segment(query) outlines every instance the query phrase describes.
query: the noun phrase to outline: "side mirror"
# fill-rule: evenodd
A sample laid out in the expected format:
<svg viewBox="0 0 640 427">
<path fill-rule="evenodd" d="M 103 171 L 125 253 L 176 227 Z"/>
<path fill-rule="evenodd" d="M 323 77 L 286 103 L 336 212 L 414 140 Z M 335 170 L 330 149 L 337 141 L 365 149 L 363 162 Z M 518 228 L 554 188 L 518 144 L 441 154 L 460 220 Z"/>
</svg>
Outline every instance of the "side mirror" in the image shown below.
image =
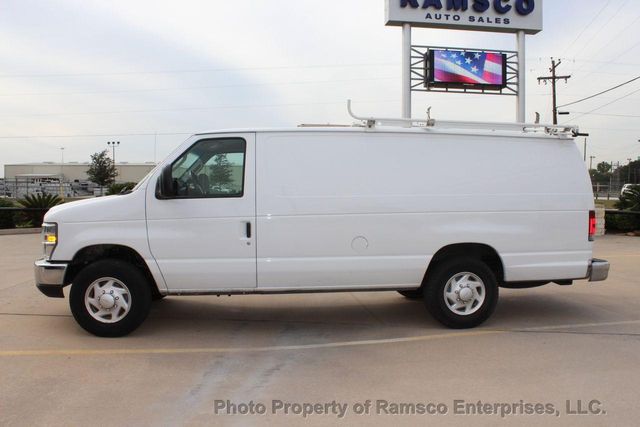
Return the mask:
<svg viewBox="0 0 640 427">
<path fill-rule="evenodd" d="M 174 180 L 172 176 L 172 165 L 168 163 L 163 169 L 159 181 L 159 186 L 158 191 L 160 198 L 170 198 L 175 197 L 176 193 L 177 193 Z"/>
</svg>

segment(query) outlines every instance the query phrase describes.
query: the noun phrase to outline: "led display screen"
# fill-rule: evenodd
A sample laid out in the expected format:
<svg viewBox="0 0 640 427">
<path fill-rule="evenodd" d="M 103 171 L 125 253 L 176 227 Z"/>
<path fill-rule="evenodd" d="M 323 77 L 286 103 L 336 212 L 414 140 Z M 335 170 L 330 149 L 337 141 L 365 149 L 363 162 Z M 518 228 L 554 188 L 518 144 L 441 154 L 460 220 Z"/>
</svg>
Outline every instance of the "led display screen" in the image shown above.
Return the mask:
<svg viewBox="0 0 640 427">
<path fill-rule="evenodd" d="M 454 50 L 436 50 L 429 50 L 428 86 L 476 86 L 490 88 L 503 88 L 506 84 L 506 55 L 499 53 L 491 53 L 474 51 Z"/>
</svg>

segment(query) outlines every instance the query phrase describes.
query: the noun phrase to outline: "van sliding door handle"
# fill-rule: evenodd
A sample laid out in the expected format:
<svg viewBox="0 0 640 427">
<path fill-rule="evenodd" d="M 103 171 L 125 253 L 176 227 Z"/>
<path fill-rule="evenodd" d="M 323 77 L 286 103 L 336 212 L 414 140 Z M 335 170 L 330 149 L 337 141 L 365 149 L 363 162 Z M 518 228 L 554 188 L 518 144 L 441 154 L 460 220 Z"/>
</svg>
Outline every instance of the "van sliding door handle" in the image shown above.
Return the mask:
<svg viewBox="0 0 640 427">
<path fill-rule="evenodd" d="M 252 236 L 252 231 L 251 222 L 247 222 L 246 225 L 246 236 L 247 238 L 251 238 Z"/>
</svg>

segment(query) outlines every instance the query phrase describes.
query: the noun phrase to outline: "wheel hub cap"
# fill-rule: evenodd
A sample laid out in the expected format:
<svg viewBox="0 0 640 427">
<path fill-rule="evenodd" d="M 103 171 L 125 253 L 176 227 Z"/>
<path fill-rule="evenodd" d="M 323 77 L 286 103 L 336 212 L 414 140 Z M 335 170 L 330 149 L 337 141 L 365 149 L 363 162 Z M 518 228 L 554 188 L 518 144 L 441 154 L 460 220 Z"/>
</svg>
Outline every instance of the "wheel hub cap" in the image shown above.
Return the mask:
<svg viewBox="0 0 640 427">
<path fill-rule="evenodd" d="M 115 304 L 115 298 L 110 294 L 103 294 L 99 299 L 99 303 L 102 308 L 109 309 L 113 308 Z"/>
<path fill-rule="evenodd" d="M 466 287 L 460 290 L 460 299 L 464 302 L 466 303 L 470 301 L 473 297 L 473 292 L 470 288 Z"/>
<path fill-rule="evenodd" d="M 96 280 L 88 286 L 85 295 L 85 306 L 90 316 L 102 323 L 115 323 L 126 317 L 130 310 L 131 304 L 131 295 L 129 290 L 123 282 L 117 279 L 110 277 L 104 277 Z"/>
<path fill-rule="evenodd" d="M 444 290 L 444 301 L 449 310 L 457 315 L 468 316 L 475 313 L 482 307 L 486 297 L 486 289 L 484 283 L 480 277 L 473 273 L 466 272 L 456 274 L 447 281 Z"/>
</svg>

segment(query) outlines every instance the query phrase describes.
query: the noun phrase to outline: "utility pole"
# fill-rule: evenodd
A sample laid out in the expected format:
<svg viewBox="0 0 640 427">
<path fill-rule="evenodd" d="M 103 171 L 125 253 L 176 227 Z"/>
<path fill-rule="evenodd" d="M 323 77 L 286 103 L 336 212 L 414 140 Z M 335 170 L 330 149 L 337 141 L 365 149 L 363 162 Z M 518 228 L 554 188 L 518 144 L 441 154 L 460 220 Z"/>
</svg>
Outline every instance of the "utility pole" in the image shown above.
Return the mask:
<svg viewBox="0 0 640 427">
<path fill-rule="evenodd" d="M 557 92 L 557 80 L 565 80 L 565 83 L 568 83 L 568 79 L 572 77 L 571 75 L 559 76 L 556 73 L 557 68 L 561 65 L 562 61 L 560 60 L 556 63 L 555 59 L 551 58 L 552 65 L 550 69 L 551 75 L 552 76 L 538 77 L 539 84 L 543 81 L 546 85 L 548 81 L 551 81 L 552 86 L 553 106 L 553 124 L 556 125 L 558 124 Z"/>
<path fill-rule="evenodd" d="M 631 181 L 631 165 L 632 159 L 630 158 L 628 158 L 628 178 L 627 183 L 630 183 Z"/>
<path fill-rule="evenodd" d="M 590 165 L 589 170 L 593 170 L 592 164 L 593 166 L 593 160 L 597 157 L 595 156 L 589 156 L 590 158 Z"/>
</svg>

